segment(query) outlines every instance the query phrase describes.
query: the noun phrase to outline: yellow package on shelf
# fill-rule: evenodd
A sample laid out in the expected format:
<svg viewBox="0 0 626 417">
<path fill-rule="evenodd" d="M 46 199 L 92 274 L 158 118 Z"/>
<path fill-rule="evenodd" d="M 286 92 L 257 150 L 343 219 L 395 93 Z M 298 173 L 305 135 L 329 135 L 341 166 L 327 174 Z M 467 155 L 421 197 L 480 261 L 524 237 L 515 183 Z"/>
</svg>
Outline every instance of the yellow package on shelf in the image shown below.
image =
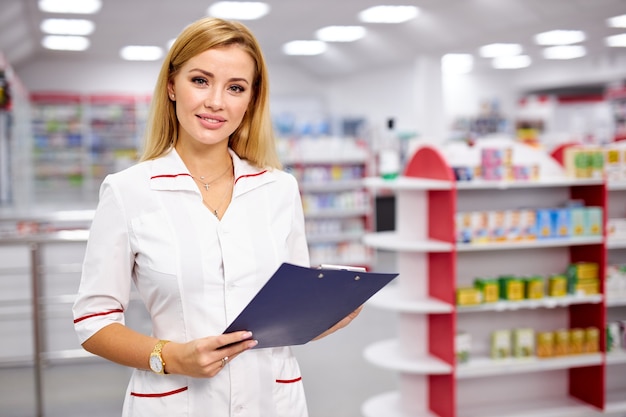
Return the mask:
<svg viewBox="0 0 626 417">
<path fill-rule="evenodd" d="M 456 293 L 456 297 L 457 305 L 462 306 L 481 304 L 482 300 L 482 296 L 481 292 L 477 288 L 471 287 L 463 287 L 457 289 Z"/>
</svg>

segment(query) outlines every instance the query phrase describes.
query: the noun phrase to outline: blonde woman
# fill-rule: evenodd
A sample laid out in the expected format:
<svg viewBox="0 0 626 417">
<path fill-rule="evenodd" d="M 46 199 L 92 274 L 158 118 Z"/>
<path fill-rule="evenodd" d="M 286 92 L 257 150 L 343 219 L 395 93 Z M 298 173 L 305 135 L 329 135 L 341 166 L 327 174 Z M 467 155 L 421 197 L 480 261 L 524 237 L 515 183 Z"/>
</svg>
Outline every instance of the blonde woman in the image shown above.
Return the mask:
<svg viewBox="0 0 626 417">
<path fill-rule="evenodd" d="M 254 335 L 246 331 L 221 334 L 283 261 L 308 266 L 309 262 L 299 190 L 295 178 L 281 170 L 275 149 L 269 109 L 268 75 L 262 52 L 253 34 L 242 24 L 206 17 L 186 27 L 171 48 L 161 68 L 154 92 L 143 160 L 129 169 L 108 176 L 101 186 L 100 197 L 87 246 L 78 298 L 74 306 L 74 323 L 80 342 L 87 351 L 134 369 L 125 398 L 123 416 L 178 416 L 305 417 L 307 413 L 301 373 L 289 347 L 255 349 Z M 133 282 L 151 317 L 152 335 L 143 334 L 123 325 Z M 317 338 L 346 326 L 358 314 L 358 310 Z"/>
</svg>

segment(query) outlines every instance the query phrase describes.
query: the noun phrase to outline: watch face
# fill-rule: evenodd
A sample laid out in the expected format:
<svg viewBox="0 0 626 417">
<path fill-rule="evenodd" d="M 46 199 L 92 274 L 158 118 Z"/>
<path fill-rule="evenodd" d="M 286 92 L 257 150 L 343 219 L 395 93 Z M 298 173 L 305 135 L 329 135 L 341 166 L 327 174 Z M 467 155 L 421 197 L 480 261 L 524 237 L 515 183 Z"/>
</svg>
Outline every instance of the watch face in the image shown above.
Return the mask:
<svg viewBox="0 0 626 417">
<path fill-rule="evenodd" d="M 150 366 L 151 370 L 158 373 L 162 372 L 163 365 L 159 357 L 157 356 L 151 356 L 150 359 Z"/>
</svg>

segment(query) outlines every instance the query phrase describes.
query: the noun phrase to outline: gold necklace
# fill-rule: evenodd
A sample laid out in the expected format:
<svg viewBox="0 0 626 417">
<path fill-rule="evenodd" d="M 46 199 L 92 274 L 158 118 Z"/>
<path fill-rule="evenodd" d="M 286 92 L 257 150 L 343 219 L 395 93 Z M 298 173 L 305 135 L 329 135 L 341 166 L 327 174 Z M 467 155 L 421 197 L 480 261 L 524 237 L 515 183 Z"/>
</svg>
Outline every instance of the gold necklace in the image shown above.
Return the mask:
<svg viewBox="0 0 626 417">
<path fill-rule="evenodd" d="M 205 189 L 207 192 L 209 189 L 210 185 L 225 175 L 233 165 L 229 164 L 226 169 L 226 170 L 222 172 L 219 176 L 208 182 L 204 182 L 204 176 L 201 176 L 198 178 L 193 175 L 190 174 L 191 177 L 202 185 Z"/>
<path fill-rule="evenodd" d="M 234 176 L 229 186 L 226 187 L 225 191 L 220 200 L 219 203 L 215 209 L 209 205 L 207 201 L 203 198 L 203 202 L 206 207 L 213 213 L 215 217 L 219 219 L 218 209 L 220 208 L 226 199 L 228 195 L 232 190 L 232 188 L 234 184 Z"/>
</svg>

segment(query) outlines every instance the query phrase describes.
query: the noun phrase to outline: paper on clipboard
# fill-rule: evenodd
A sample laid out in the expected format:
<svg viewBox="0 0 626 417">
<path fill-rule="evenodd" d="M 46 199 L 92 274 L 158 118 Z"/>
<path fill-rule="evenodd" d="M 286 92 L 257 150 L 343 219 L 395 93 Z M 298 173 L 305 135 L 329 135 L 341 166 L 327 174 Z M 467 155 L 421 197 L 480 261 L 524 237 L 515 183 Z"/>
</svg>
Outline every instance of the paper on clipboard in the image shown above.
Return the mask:
<svg viewBox="0 0 626 417">
<path fill-rule="evenodd" d="M 395 278 L 398 273 L 374 273 L 338 268 L 307 268 L 284 262 L 239 315 L 223 333 L 228 333 L 241 330 L 250 330 L 253 334 L 253 338 L 259 342 L 254 348 L 262 348 L 305 344 L 348 315 Z"/>
</svg>

